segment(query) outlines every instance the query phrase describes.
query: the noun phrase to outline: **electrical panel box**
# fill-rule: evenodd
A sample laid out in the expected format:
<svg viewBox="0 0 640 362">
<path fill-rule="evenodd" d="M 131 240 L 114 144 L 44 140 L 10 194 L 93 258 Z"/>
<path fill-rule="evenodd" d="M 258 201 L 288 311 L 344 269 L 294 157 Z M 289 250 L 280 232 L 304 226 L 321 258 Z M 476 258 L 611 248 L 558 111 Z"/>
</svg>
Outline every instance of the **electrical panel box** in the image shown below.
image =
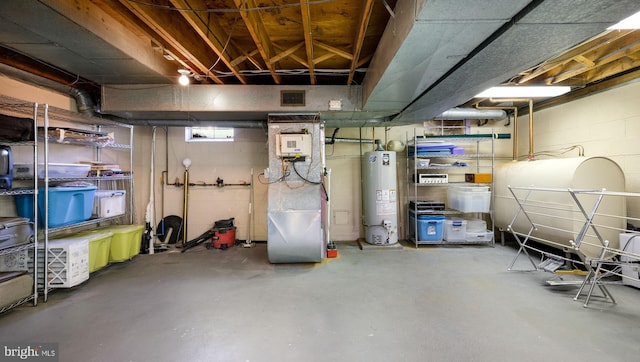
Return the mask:
<svg viewBox="0 0 640 362">
<path fill-rule="evenodd" d="M 310 134 L 278 134 L 276 138 L 276 155 L 280 157 L 306 157 L 311 156 L 311 148 L 312 138 Z"/>
</svg>

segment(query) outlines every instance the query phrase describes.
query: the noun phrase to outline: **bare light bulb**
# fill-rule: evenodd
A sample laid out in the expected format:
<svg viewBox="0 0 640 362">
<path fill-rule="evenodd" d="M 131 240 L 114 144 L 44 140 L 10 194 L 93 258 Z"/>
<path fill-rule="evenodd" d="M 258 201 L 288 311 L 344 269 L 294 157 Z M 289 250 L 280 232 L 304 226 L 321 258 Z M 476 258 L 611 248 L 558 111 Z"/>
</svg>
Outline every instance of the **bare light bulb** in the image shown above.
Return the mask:
<svg viewBox="0 0 640 362">
<path fill-rule="evenodd" d="M 191 166 L 192 162 L 190 158 L 184 158 L 182 162 L 185 168 L 187 169 Z"/>
<path fill-rule="evenodd" d="M 178 73 L 180 73 L 181 74 L 178 80 L 180 85 L 185 86 L 189 85 L 190 81 L 189 82 L 189 77 L 191 74 L 192 73 L 188 70 L 184 69 L 178 69 Z"/>
<path fill-rule="evenodd" d="M 189 85 L 189 80 L 187 76 L 183 74 L 179 78 L 179 84 L 183 86 L 185 86 Z"/>
</svg>

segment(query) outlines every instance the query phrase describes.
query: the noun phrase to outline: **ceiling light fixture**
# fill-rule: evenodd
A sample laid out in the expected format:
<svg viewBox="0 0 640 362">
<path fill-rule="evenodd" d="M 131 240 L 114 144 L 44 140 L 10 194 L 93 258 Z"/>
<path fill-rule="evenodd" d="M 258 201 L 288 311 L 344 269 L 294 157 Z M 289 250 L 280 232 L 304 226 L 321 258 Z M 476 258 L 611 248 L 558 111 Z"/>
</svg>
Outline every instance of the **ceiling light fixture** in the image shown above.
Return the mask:
<svg viewBox="0 0 640 362">
<path fill-rule="evenodd" d="M 640 29 L 640 12 L 639 12 L 624 19 L 616 24 L 613 25 L 607 28 L 609 30 L 613 30 L 636 29 Z"/>
<path fill-rule="evenodd" d="M 551 97 L 555 97 L 567 93 L 572 89 L 568 86 L 498 86 L 487 89 L 474 97 L 477 98 L 528 98 Z"/>
<path fill-rule="evenodd" d="M 189 77 L 192 75 L 190 71 L 185 69 L 178 69 L 178 73 L 180 73 L 181 74 L 178 80 L 180 85 L 185 86 L 189 85 Z"/>
</svg>

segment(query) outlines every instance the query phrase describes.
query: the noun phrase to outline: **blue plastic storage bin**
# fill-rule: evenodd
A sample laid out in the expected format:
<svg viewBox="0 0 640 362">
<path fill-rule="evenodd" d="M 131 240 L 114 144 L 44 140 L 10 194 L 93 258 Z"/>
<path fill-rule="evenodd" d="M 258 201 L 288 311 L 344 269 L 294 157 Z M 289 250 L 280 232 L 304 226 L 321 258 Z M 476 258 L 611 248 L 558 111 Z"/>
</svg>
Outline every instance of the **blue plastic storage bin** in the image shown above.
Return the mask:
<svg viewBox="0 0 640 362">
<path fill-rule="evenodd" d="M 84 221 L 89 219 L 92 214 L 95 193 L 97 188 L 96 186 L 84 186 L 80 187 L 49 187 L 49 202 L 48 227 L 57 227 Z M 32 222 L 34 220 L 33 199 L 33 194 L 28 194 L 24 195 L 16 195 L 15 198 L 18 216 L 29 218 Z M 43 225 L 45 216 L 44 195 L 44 188 L 38 188 L 38 219 L 39 225 Z"/>
<path fill-rule="evenodd" d="M 418 215 L 417 220 L 418 241 L 428 241 L 439 242 L 443 240 L 444 224 L 445 219 L 444 215 Z M 414 213 L 410 211 L 410 218 L 411 226 L 416 221 Z"/>
</svg>

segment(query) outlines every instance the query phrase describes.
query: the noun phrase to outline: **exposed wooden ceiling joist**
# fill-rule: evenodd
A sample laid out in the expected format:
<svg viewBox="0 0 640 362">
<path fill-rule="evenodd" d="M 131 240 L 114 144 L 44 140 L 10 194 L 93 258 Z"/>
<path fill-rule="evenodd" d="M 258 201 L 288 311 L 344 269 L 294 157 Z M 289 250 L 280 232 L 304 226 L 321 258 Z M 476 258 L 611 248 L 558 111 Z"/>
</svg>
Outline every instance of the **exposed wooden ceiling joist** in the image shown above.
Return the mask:
<svg viewBox="0 0 640 362">
<path fill-rule="evenodd" d="M 360 56 L 366 32 L 370 19 L 373 6 L 374 0 L 367 0 L 361 13 L 361 17 L 358 26 L 358 31 L 354 40 L 353 45 L 353 58 L 351 62 L 347 84 L 351 84 L 353 80 Z"/>
<path fill-rule="evenodd" d="M 245 24 L 270 72 L 275 84 L 281 84 L 282 81 L 274 64 L 269 61 L 275 54 L 272 42 L 261 18 L 259 11 L 251 10 L 257 8 L 255 0 L 233 0 L 240 11 Z"/>
<path fill-rule="evenodd" d="M 270 63 L 276 63 L 282 59 L 289 56 L 299 49 L 303 47 L 305 44 L 305 42 L 301 42 L 281 52 L 270 59 L 269 60 Z"/>
<path fill-rule="evenodd" d="M 276 44 L 273 44 L 276 49 L 281 52 L 280 55 L 284 55 L 275 61 L 288 57 L 294 60 L 302 65 L 306 68 L 309 68 L 309 64 L 302 58 L 298 56 L 294 53 L 294 51 L 300 49 L 304 43 L 305 42 L 300 42 L 302 43 L 299 43 L 295 46 L 289 49 L 284 49 Z M 272 60 L 272 62 L 276 62 L 274 61 Z"/>
<path fill-rule="evenodd" d="M 306 53 L 307 57 L 307 65 L 309 72 L 310 82 L 313 86 L 316 84 L 315 65 L 313 61 L 314 57 L 313 46 L 313 35 L 311 25 L 311 14 L 309 6 L 306 0 L 300 0 L 301 9 L 301 13 L 303 28 L 305 48 Z"/>
<path fill-rule="evenodd" d="M 211 12 L 197 12 L 196 9 L 207 9 L 206 2 L 201 0 L 171 0 L 171 2 L 176 8 L 183 9 L 194 9 L 194 11 L 180 11 L 180 13 L 193 28 L 207 45 L 218 55 L 218 59 L 224 63 L 238 79 L 243 85 L 248 83 L 237 64 L 232 64 L 232 59 L 242 54 L 231 40 L 230 36 L 217 21 L 211 21 Z"/>
<path fill-rule="evenodd" d="M 581 44 L 573 48 L 553 59 L 547 61 L 534 68 L 524 72 L 517 79 L 517 83 L 522 84 L 530 83 L 543 84 L 555 84 L 560 83 L 555 77 L 569 72 L 575 70 L 577 63 L 579 67 L 592 67 L 597 66 L 597 59 L 605 56 L 611 52 L 618 49 L 618 47 L 631 41 L 634 37 L 638 36 L 638 32 L 631 30 L 624 30 L 622 31 L 609 31 L 595 38 Z M 574 74 L 577 75 L 582 72 Z"/>
<path fill-rule="evenodd" d="M 318 47 L 326 50 L 345 59 L 352 61 L 354 58 L 353 54 L 350 53 L 332 46 L 318 41 L 314 41 L 314 45 Z"/>
<path fill-rule="evenodd" d="M 202 47 L 200 43 L 195 40 L 200 38 L 193 28 L 187 22 L 176 20 L 181 18 L 176 18 L 173 13 L 157 7 L 145 6 L 136 2 L 132 2 L 125 0 L 121 0 L 122 4 L 135 14 L 166 42 L 179 51 L 185 60 L 195 65 L 196 69 L 191 69 L 194 73 L 203 75 L 219 84 L 224 84 L 215 74 L 210 71 L 213 63 L 204 63 L 207 59 L 211 62 L 215 60 L 217 55 L 207 47 Z"/>
</svg>

